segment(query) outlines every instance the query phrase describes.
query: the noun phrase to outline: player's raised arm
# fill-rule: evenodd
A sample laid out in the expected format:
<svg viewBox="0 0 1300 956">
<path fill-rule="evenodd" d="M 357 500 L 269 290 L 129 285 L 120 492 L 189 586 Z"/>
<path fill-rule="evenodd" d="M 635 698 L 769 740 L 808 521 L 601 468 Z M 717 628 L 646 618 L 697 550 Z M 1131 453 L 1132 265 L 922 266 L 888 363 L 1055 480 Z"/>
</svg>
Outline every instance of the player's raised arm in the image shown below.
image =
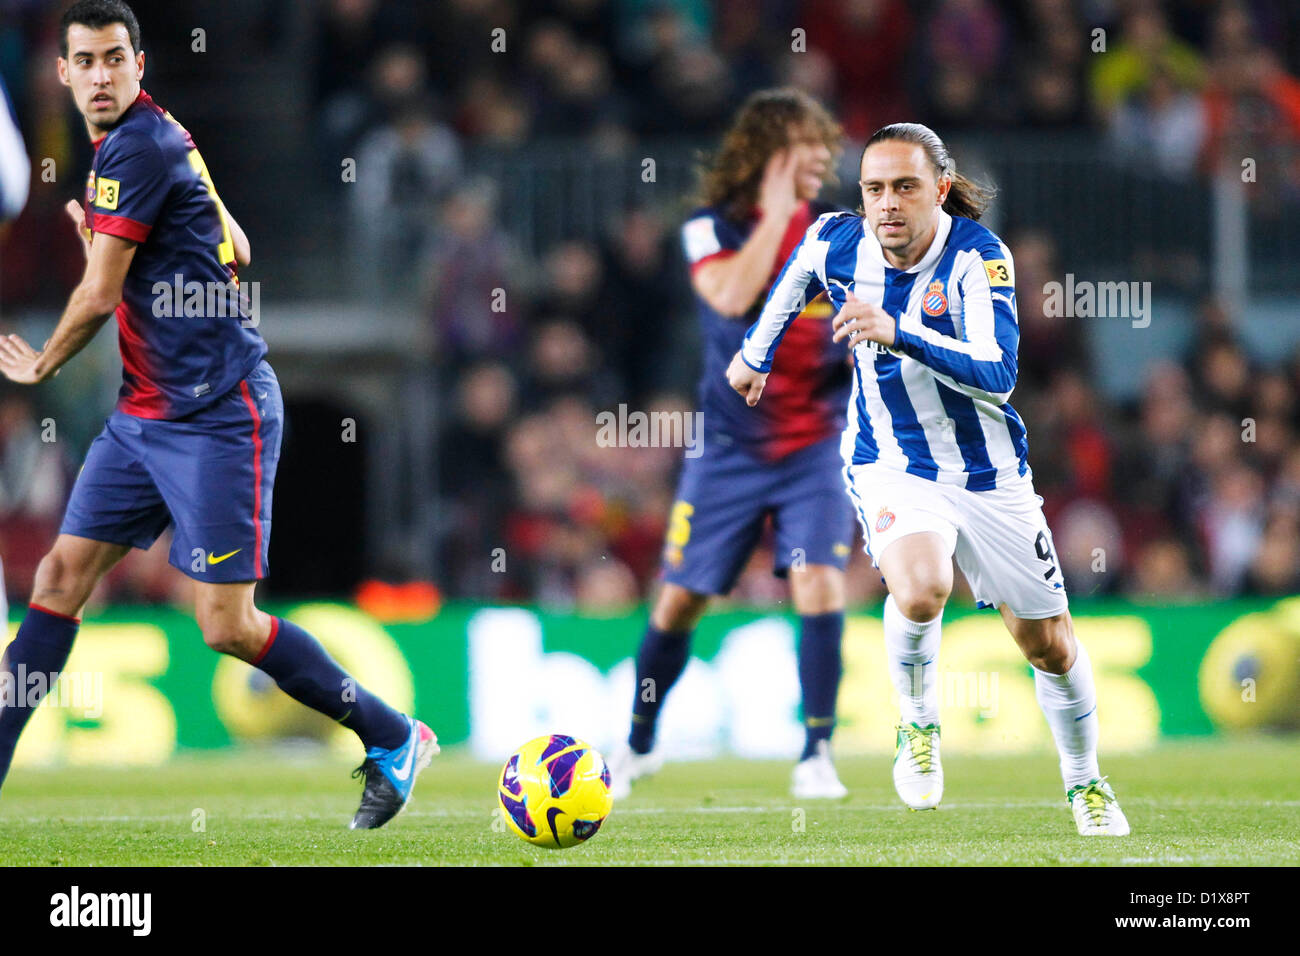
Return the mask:
<svg viewBox="0 0 1300 956">
<path fill-rule="evenodd" d="M 799 204 L 795 179 L 804 147 L 790 147 L 774 153 L 768 161 L 759 191 L 758 204 L 762 216 L 750 235 L 738 248 L 728 249 L 717 232 L 718 224 L 713 217 L 706 215 L 689 220 L 682 229 L 690 265 L 693 290 L 715 311 L 727 317 L 743 317 L 767 287 L 773 263 L 791 219 Z"/>
<path fill-rule="evenodd" d="M 894 348 L 925 364 L 942 381 L 972 396 L 998 404 L 1006 402 L 1014 389 L 1018 372 L 1017 354 L 1019 337 L 1014 288 L 1014 275 L 1011 255 L 1003 244 L 980 250 L 979 256 L 972 255 L 958 278 L 963 297 L 963 338 L 958 339 L 923 325 L 918 319 L 904 317 L 899 322 Z"/>
</svg>

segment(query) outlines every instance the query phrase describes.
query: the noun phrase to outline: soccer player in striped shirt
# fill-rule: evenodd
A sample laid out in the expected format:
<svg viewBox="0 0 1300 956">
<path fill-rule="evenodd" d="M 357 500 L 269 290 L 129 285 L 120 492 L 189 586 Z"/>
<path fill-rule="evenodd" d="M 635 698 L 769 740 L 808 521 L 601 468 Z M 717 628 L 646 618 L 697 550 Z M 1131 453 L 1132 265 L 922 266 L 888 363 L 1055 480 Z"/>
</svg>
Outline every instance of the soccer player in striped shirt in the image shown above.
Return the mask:
<svg viewBox="0 0 1300 956">
<path fill-rule="evenodd" d="M 37 569 L 32 598 L 17 635 L 0 659 L 0 681 L 15 683 L 14 675 L 61 672 L 79 628 L 83 607 L 98 582 L 132 547 L 148 549 L 170 524 L 174 529 L 169 562 L 194 580 L 195 614 L 207 645 L 262 669 L 290 696 L 356 732 L 365 748 L 364 791 L 351 828 L 381 827 L 405 806 L 416 776 L 438 751 L 435 734 L 422 722 L 395 710 L 350 677 L 306 630 L 255 607 L 255 583 L 267 574 L 272 492 L 282 433 L 283 404 L 276 375 L 265 359 L 267 347 L 241 303 L 236 273 L 251 260 L 248 239 L 226 211 L 190 134 L 140 88 L 145 61 L 137 17 L 121 0 L 80 0 L 63 13 L 58 76 L 70 89 L 96 150 L 83 210 L 72 209 L 86 240 L 87 268 L 53 334 L 40 353 L 16 334 L 0 338 L 0 372 L 18 384 L 38 384 L 54 376 L 116 314 L 124 380 L 116 409 L 92 444 L 70 497 L 58 538 Z M 22 693 L 8 706 L 0 705 L 0 784 L 4 780 L 19 736 L 39 700 Z M 175 315 L 159 306 L 157 287 L 170 299 L 174 281 L 207 289 L 196 314 Z"/>
<path fill-rule="evenodd" d="M 728 370 L 729 383 L 752 407 L 759 401 L 787 327 L 806 286 L 815 281 L 828 289 L 836 309 L 835 338 L 846 341 L 856 361 L 849 420 L 841 442 L 845 482 L 866 536 L 866 550 L 886 581 L 885 638 L 891 678 L 901 697 L 894 779 L 899 796 L 914 810 L 936 807 L 943 791 L 936 679 L 942 612 L 951 590 L 953 554 L 981 607 L 996 607 L 1034 671 L 1037 697 L 1057 744 L 1068 804 L 1083 835 L 1126 835 L 1130 827 L 1097 763 L 1097 701 L 1088 653 L 1074 636 L 1062 574 L 1028 464 L 1025 426 L 1008 400 L 1016 381 L 1018 336 L 1012 255 L 999 238 L 977 222 L 990 196 L 958 173 L 942 140 L 926 126 L 904 123 L 884 127 L 870 138 L 861 159 L 862 214 L 828 214 L 812 224 L 789 260 Z"/>
</svg>

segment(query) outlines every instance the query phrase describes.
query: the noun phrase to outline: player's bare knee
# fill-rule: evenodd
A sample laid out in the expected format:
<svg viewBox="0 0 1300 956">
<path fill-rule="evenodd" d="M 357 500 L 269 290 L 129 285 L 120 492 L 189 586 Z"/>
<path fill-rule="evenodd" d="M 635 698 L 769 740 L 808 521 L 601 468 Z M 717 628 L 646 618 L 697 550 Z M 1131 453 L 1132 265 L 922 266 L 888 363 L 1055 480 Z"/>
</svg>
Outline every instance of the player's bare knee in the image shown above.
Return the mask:
<svg viewBox="0 0 1300 956">
<path fill-rule="evenodd" d="M 913 578 L 896 586 L 890 586 L 890 590 L 899 612 L 908 620 L 920 623 L 931 621 L 938 617 L 946 604 L 952 586 L 941 577 L 928 577 Z"/>
<path fill-rule="evenodd" d="M 1032 666 L 1047 673 L 1064 674 L 1072 664 L 1075 653 L 1075 645 L 1068 615 L 1064 615 L 1023 623 L 1018 641 L 1027 659 Z"/>
<path fill-rule="evenodd" d="M 265 641 L 265 635 L 259 635 L 247 620 L 242 617 L 219 613 L 209 613 L 205 614 L 200 612 L 196 617 L 206 645 L 216 652 L 233 656 L 246 660 L 251 660 L 259 653 Z"/>
<path fill-rule="evenodd" d="M 843 610 L 845 601 L 844 595 L 843 572 L 833 566 L 823 565 L 810 565 L 800 570 L 790 570 L 791 596 L 796 612 L 802 615 L 813 615 L 829 613 Z"/>
<path fill-rule="evenodd" d="M 205 624 L 200 621 L 200 626 L 205 644 L 211 649 L 219 653 L 239 656 L 243 646 L 243 637 L 239 629 L 231 627 L 215 622 Z"/>
<path fill-rule="evenodd" d="M 79 608 L 85 601 L 94 585 L 96 577 L 92 568 L 81 566 L 55 547 L 39 561 L 33 584 L 32 602 L 45 606 L 53 606 L 57 610 L 62 609 L 57 605 L 74 605 Z"/>
<path fill-rule="evenodd" d="M 60 590 L 66 581 L 67 569 L 66 563 L 56 551 L 51 551 L 44 556 L 38 564 L 34 578 L 33 599 L 39 603 L 40 598 L 43 592 L 55 591 Z"/>
<path fill-rule="evenodd" d="M 708 596 L 689 591 L 683 588 L 666 585 L 661 591 L 656 601 L 651 617 L 652 624 L 661 631 L 676 632 L 693 630 L 708 603 Z"/>
</svg>

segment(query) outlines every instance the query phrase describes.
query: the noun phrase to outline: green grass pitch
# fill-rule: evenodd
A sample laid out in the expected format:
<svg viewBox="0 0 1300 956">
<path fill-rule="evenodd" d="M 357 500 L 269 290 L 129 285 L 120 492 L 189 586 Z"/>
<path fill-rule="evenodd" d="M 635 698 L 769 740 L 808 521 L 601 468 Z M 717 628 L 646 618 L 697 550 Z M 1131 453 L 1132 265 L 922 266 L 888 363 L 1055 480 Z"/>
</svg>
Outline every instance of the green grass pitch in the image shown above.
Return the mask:
<svg viewBox="0 0 1300 956">
<path fill-rule="evenodd" d="M 361 791 L 347 764 L 321 758 L 252 753 L 179 757 L 160 769 L 14 770 L 0 798 L 0 865 L 617 865 L 1247 865 L 1300 863 L 1300 801 L 1295 790 L 1296 743 L 1281 738 L 1171 744 L 1142 755 L 1102 757 L 1134 830 L 1128 838 L 1081 838 L 1075 833 L 1051 754 L 1016 757 L 945 756 L 946 795 L 939 811 L 916 813 L 903 808 L 893 792 L 888 757 L 843 758 L 838 767 L 852 795 L 844 802 L 797 801 L 788 795 L 789 763 L 730 760 L 670 764 L 616 807 L 600 833 L 587 845 L 559 852 L 528 846 L 493 821 L 497 767 L 454 754 L 439 756 L 420 778 L 412 802 L 398 818 L 378 832 L 347 831 Z"/>
</svg>

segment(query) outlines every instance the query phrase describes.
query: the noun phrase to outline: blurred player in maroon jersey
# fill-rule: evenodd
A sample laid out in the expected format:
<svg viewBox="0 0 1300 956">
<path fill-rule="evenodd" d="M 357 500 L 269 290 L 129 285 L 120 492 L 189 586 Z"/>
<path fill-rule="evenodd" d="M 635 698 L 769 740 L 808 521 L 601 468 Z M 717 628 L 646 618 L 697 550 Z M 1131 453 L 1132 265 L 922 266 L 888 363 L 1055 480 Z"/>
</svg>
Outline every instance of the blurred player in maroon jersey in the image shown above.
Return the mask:
<svg viewBox="0 0 1300 956">
<path fill-rule="evenodd" d="M 844 502 L 839 447 L 851 377 L 843 351 L 832 342 L 829 304 L 810 290 L 810 302 L 783 340 L 792 357 L 767 382 L 768 407 L 753 409 L 727 385 L 725 371 L 792 250 L 818 216 L 837 208 L 817 200 L 840 147 L 840 128 L 815 100 L 795 89 L 756 92 L 742 107 L 703 179 L 702 204 L 683 225 L 682 238 L 696 296 L 706 353 L 699 393 L 704 435 L 702 453 L 685 459 L 664 553 L 664 580 L 637 656 L 637 686 L 628 745 L 614 755 L 610 768 L 616 797 L 661 763 L 653 748 L 659 708 L 688 661 L 690 637 L 711 596 L 729 593 L 754 549 L 769 515 L 775 532 L 775 574 L 789 577 L 793 604 L 800 617 L 799 666 L 806 748 L 794 772 L 793 791 L 798 797 L 842 797 L 846 794 L 828 753 L 841 669 L 845 569 L 853 538 L 852 511 Z"/>
</svg>

